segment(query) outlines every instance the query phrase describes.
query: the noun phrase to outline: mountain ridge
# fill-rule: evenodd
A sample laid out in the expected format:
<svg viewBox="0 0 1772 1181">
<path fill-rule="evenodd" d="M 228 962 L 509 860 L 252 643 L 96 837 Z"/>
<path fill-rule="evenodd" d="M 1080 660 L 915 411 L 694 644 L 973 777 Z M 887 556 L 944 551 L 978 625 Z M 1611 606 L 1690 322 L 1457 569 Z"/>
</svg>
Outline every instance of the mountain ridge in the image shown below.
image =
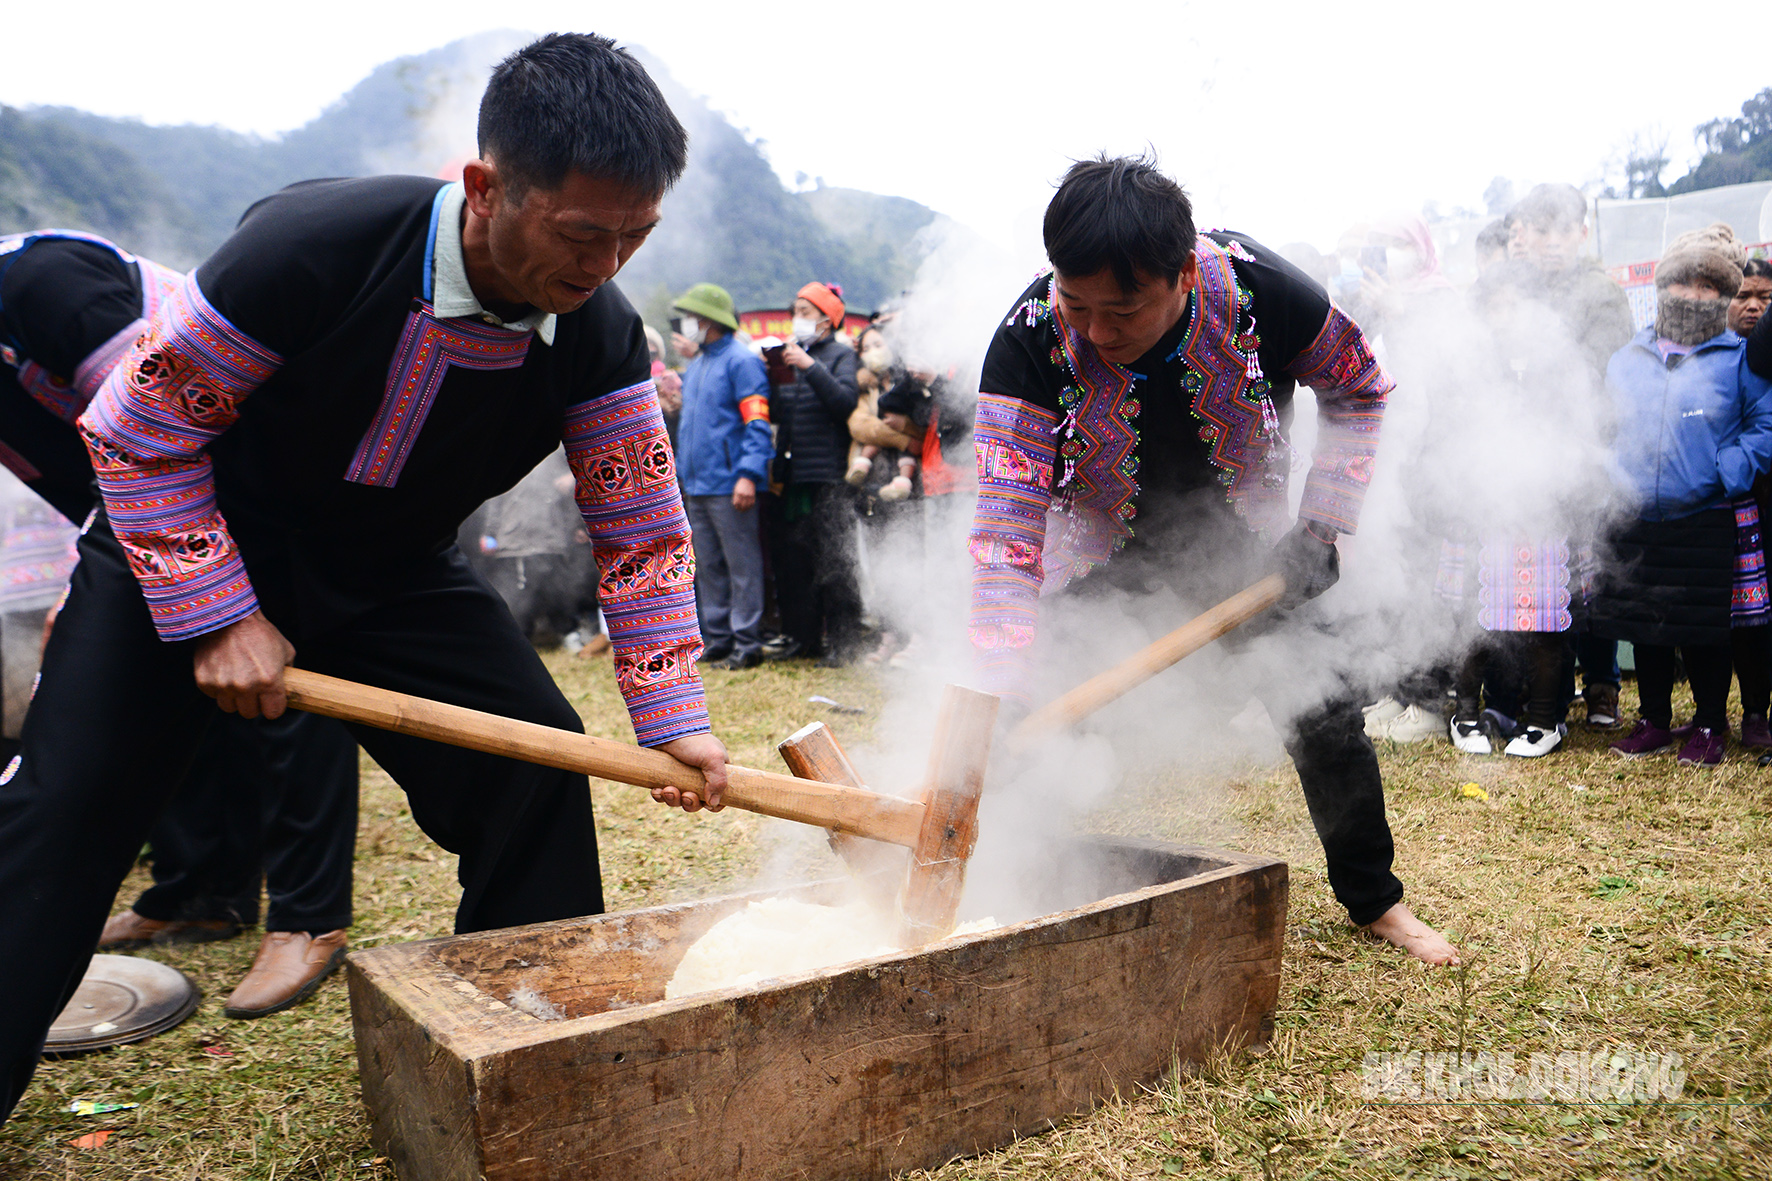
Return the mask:
<svg viewBox="0 0 1772 1181">
<path fill-rule="evenodd" d="M 72 109 L 0 107 L 0 233 L 51 227 L 89 230 L 170 265 L 191 268 L 221 243 L 250 203 L 299 179 L 398 172 L 434 175 L 472 154 L 474 113 L 486 74 L 498 59 L 531 39 L 528 34 L 496 30 L 381 64 L 310 122 L 274 139 L 198 125 L 156 126 Z M 909 199 L 835 188 L 796 193 L 784 187 L 758 145 L 676 80 L 657 57 L 632 46 L 691 135 L 690 164 L 681 182 L 666 198 L 662 223 L 618 280 L 630 299 L 656 324 L 667 314 L 670 296 L 701 280 L 720 283 L 742 307 L 781 306 L 808 279 L 839 282 L 853 307 L 873 309 L 909 285 L 938 214 Z"/>
</svg>

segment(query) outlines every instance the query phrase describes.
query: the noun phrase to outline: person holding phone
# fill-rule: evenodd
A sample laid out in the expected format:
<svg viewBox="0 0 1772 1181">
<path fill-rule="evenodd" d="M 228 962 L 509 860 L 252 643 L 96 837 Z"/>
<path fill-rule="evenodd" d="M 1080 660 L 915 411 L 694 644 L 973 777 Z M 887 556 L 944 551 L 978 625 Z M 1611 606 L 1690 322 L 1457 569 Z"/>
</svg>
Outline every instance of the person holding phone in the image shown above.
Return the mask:
<svg viewBox="0 0 1772 1181">
<path fill-rule="evenodd" d="M 778 603 L 787 644 L 778 657 L 809 656 L 830 667 L 844 666 L 857 656 L 862 636 L 862 605 L 858 576 L 856 492 L 845 480 L 850 442 L 848 420 L 859 402 L 858 356 L 837 334 L 847 311 L 838 286 L 813 281 L 800 288 L 793 305 L 793 339 L 783 344 L 781 358 L 792 379 L 776 387 L 771 398 L 771 416 L 783 432 L 782 494 L 777 500 L 771 534 Z"/>
</svg>

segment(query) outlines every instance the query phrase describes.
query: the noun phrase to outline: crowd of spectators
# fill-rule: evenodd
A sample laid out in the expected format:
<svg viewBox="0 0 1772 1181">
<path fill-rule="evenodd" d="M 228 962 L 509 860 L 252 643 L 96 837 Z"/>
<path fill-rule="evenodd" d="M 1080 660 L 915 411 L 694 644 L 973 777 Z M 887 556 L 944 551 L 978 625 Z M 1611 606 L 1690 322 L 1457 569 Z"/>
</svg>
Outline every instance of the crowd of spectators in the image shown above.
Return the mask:
<svg viewBox="0 0 1772 1181">
<path fill-rule="evenodd" d="M 1588 202 L 1572 185 L 1542 185 L 1476 237 L 1477 281 L 1461 292 L 1437 277 L 1433 245 L 1420 222 L 1366 226 L 1341 245 L 1337 297 L 1374 337 L 1401 384 L 1397 397 L 1425 399 L 1428 425 L 1405 461 L 1404 480 L 1424 553 L 1438 549 L 1431 590 L 1462 638 L 1447 660 L 1407 678 L 1367 709 L 1368 734 L 1408 742 L 1444 735 L 1465 753 L 1541 757 L 1563 746 L 1579 669 L 1584 719 L 1594 729 L 1620 728 L 1620 643 L 1638 677 L 1640 716 L 1611 749 L 1629 758 L 1674 749 L 1683 763 L 1711 767 L 1722 760 L 1732 730 L 1726 709 L 1732 667 L 1741 684 L 1740 744 L 1753 751 L 1770 751 L 1766 564 L 1760 530 L 1772 464 L 1772 390 L 1763 354 L 1756 370 L 1748 340 L 1772 295 L 1772 268 L 1720 224 L 1676 237 L 1656 266 L 1654 321 L 1634 328 L 1630 302 L 1588 251 Z M 1691 687 L 1694 716 L 1676 726 L 1672 693 L 1682 670 Z"/>
<path fill-rule="evenodd" d="M 712 283 L 700 283 L 673 300 L 672 352 L 684 362 L 680 378 L 658 358 L 654 369 L 672 435 L 694 538 L 705 661 L 737 671 L 770 660 L 806 659 L 828 668 L 857 663 L 904 668 L 921 660 L 932 594 L 963 595 L 963 554 L 926 553 L 925 534 L 963 520 L 954 496 L 971 484 L 970 402 L 951 375 L 902 359 L 890 308 L 854 327 L 839 284 L 812 281 L 796 291 L 786 340 L 744 334 L 730 294 Z"/>
<path fill-rule="evenodd" d="M 1426 425 L 1398 456 L 1415 531 L 1403 572 L 1460 637 L 1441 658 L 1376 691 L 1366 714 L 1369 735 L 1410 743 L 1442 736 L 1467 753 L 1541 757 L 1563 746 L 1572 703 L 1591 728 L 1622 728 L 1620 643 L 1639 680 L 1641 715 L 1613 748 L 1632 757 L 1676 746 L 1683 761 L 1710 766 L 1721 759 L 1732 727 L 1724 712 L 1731 673 L 1740 681 L 1739 742 L 1772 753 L 1772 638 L 1760 525 L 1772 486 L 1772 393 L 1747 341 L 1772 300 L 1772 263 L 1749 255 L 1727 225 L 1680 236 L 1658 264 L 1655 321 L 1636 330 L 1625 294 L 1592 255 L 1588 203 L 1575 187 L 1542 184 L 1475 236 L 1475 282 L 1452 282 L 1423 219 L 1400 215 L 1354 226 L 1327 257 L 1300 243 L 1281 251 L 1363 326 L 1401 382 L 1396 402 L 1418 397 Z M 860 326 L 837 284 L 809 281 L 795 293 L 787 339 L 746 335 L 731 297 L 714 283 L 696 284 L 673 301 L 670 344 L 649 328 L 653 365 L 694 536 L 705 665 L 740 671 L 772 658 L 904 668 L 923 662 L 940 626 L 942 596 L 962 602 L 966 567 L 962 536 L 972 482 L 972 390 L 965 375 L 920 357 L 888 306 Z M 550 468 L 488 508 L 476 526 L 483 567 L 534 635 L 598 644 L 594 595 L 545 591 L 556 571 L 580 585 L 590 577 L 564 509 L 540 501 L 563 479 Z M 1670 712 L 1677 677 L 1690 681 L 1696 713 L 1680 726 Z"/>
</svg>

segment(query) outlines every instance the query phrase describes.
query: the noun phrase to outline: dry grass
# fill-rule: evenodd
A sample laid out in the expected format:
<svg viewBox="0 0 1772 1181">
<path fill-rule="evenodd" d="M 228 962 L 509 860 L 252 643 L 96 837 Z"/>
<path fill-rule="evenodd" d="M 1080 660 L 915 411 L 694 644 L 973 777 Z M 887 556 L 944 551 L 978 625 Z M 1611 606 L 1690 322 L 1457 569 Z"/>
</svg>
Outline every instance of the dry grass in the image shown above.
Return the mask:
<svg viewBox="0 0 1772 1181">
<path fill-rule="evenodd" d="M 1400 871 L 1418 913 L 1453 933 L 1469 957 L 1464 971 L 1428 971 L 1350 930 L 1323 881 L 1321 859 L 1290 767 L 1250 767 L 1203 792 L 1177 771 L 1145 773 L 1096 818 L 1097 826 L 1275 853 L 1292 863 L 1292 907 L 1276 1036 L 1264 1052 L 1229 1057 L 1117 1100 L 1004 1150 L 913 1176 L 923 1181 L 1161 1177 L 1772 1177 L 1766 1101 L 1772 1093 L 1772 868 L 1766 856 L 1772 775 L 1738 755 L 1714 773 L 1678 768 L 1667 758 L 1626 765 L 1604 753 L 1605 737 L 1576 732 L 1572 750 L 1541 761 L 1462 759 L 1443 743 L 1382 750 Z M 251 959 L 254 940 L 159 954 L 191 974 L 206 992 L 202 1010 L 180 1029 L 139 1046 L 46 1065 L 14 1119 L 0 1134 L 0 1175 L 9 1178 L 389 1178 L 370 1145 L 359 1100 L 345 991 L 334 983 L 295 1013 L 246 1024 L 221 1018 L 220 1003 Z M 1452 1049 L 1529 1053 L 1631 1045 L 1685 1056 L 1687 1106 L 1397 1106 L 1359 1100 L 1360 1062 L 1367 1051 Z M 732 812 L 686 822 L 630 788 L 596 785 L 608 901 L 613 909 L 714 892 L 770 867 L 787 878 L 829 867 L 815 840 L 781 843 L 758 818 Z M 357 877 L 357 947 L 446 933 L 455 898 L 452 861 L 417 833 L 400 793 L 372 766 L 366 769 Z M 816 714 L 809 693 L 877 706 L 879 690 L 864 673 L 822 673 L 800 666 L 711 676 L 715 716 L 738 761 L 770 767 L 773 743 Z M 607 670 L 556 656 L 552 665 L 594 732 L 623 737 L 625 726 Z M 71 1098 L 140 1102 L 138 1109 L 92 1120 L 65 1114 Z M 104 1126 L 118 1131 L 102 1149 L 74 1149 L 73 1138 Z M 841 733 L 859 738 L 868 719 L 837 717 Z M 1490 793 L 1486 803 L 1459 794 L 1468 781 Z"/>
</svg>

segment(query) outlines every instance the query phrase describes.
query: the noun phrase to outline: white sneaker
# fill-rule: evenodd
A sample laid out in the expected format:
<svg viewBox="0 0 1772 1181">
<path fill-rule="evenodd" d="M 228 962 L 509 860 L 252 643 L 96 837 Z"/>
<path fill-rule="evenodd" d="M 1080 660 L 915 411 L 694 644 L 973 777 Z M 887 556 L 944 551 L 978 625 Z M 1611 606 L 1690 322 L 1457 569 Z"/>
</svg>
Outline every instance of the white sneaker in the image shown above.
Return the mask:
<svg viewBox="0 0 1772 1181">
<path fill-rule="evenodd" d="M 1406 744 L 1426 741 L 1436 736 L 1440 731 L 1442 720 L 1440 716 L 1411 704 L 1384 725 L 1382 736 L 1398 743 Z"/>
<path fill-rule="evenodd" d="M 1478 720 L 1462 720 L 1456 717 L 1449 724 L 1450 737 L 1453 744 L 1461 752 L 1478 755 L 1490 755 L 1493 749 L 1489 737 Z"/>
<path fill-rule="evenodd" d="M 1528 724 L 1524 731 L 1510 741 L 1504 750 L 1507 755 L 1521 757 L 1540 757 L 1553 751 L 1561 745 L 1567 733 L 1566 725 L 1559 723 L 1554 728 L 1546 729 Z"/>
<path fill-rule="evenodd" d="M 1377 702 L 1362 709 L 1365 732 L 1369 738 L 1380 738 L 1385 736 L 1384 729 L 1389 722 L 1404 712 L 1404 707 L 1392 697 L 1386 696 Z"/>
</svg>

